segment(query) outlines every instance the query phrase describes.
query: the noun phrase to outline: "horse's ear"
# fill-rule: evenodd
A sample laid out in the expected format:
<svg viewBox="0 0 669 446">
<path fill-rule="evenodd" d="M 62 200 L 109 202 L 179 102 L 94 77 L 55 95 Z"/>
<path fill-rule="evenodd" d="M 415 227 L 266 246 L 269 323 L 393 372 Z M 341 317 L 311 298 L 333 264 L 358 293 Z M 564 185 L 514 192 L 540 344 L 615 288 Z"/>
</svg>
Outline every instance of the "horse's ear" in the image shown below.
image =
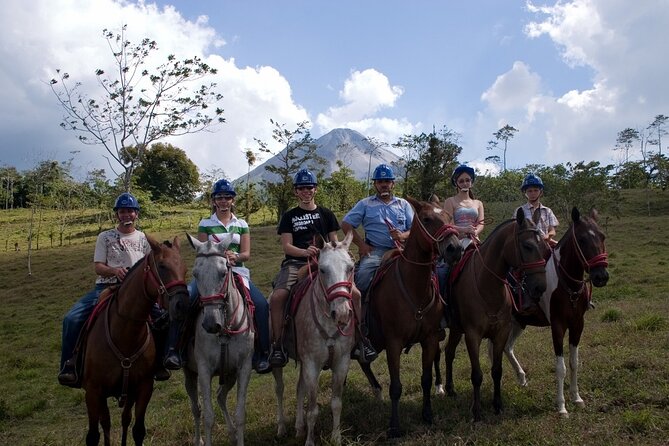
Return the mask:
<svg viewBox="0 0 669 446">
<path fill-rule="evenodd" d="M 193 249 L 197 250 L 198 246 L 202 245 L 201 244 L 201 242 L 197 239 L 193 237 L 188 233 L 186 233 L 187 238 L 189 242 Z"/>
<path fill-rule="evenodd" d="M 437 195 L 433 193 L 428 200 L 432 203 L 440 206 L 440 201 L 441 201 Z"/>
<path fill-rule="evenodd" d="M 590 211 L 590 217 L 595 221 L 597 221 L 599 216 L 598 211 L 593 207 Z"/>
<path fill-rule="evenodd" d="M 534 225 L 538 225 L 541 220 L 541 215 L 540 208 L 537 208 L 534 212 L 532 216 L 532 221 L 536 224 Z"/>
<path fill-rule="evenodd" d="M 161 248 L 160 243 L 152 237 L 151 236 L 147 234 L 146 237 L 149 244 L 154 252 L 160 252 Z"/>
<path fill-rule="evenodd" d="M 524 225 L 525 223 L 525 215 L 523 209 L 519 207 L 517 210 L 516 215 L 516 223 L 520 226 Z"/>
<path fill-rule="evenodd" d="M 580 213 L 577 207 L 574 206 L 572 209 L 571 216 L 572 220 L 574 223 L 578 223 L 580 220 Z"/>
<path fill-rule="evenodd" d="M 408 196 L 407 195 L 406 199 L 411 205 L 416 213 L 420 211 L 421 207 L 421 203 L 417 200 L 412 197 Z"/>
<path fill-rule="evenodd" d="M 343 241 L 338 245 L 344 247 L 344 249 L 348 250 L 353 239 L 353 230 L 352 230 L 347 233 L 346 234 Z"/>
<path fill-rule="evenodd" d="M 172 243 L 174 247 L 178 250 L 180 250 L 180 243 L 178 237 L 179 236 L 175 236 Z"/>
</svg>

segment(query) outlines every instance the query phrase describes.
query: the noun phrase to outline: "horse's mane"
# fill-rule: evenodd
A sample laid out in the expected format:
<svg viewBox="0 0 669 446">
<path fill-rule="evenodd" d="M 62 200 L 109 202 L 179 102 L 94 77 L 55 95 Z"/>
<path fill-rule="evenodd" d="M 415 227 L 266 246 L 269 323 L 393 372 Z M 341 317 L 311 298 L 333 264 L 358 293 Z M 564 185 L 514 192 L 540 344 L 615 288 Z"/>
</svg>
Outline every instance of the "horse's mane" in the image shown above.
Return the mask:
<svg viewBox="0 0 669 446">
<path fill-rule="evenodd" d="M 515 218 L 511 219 L 509 219 L 504 221 L 495 227 L 493 230 L 486 238 L 481 244 L 485 244 L 486 241 L 490 239 L 503 227 L 510 223 L 515 222 Z"/>
</svg>

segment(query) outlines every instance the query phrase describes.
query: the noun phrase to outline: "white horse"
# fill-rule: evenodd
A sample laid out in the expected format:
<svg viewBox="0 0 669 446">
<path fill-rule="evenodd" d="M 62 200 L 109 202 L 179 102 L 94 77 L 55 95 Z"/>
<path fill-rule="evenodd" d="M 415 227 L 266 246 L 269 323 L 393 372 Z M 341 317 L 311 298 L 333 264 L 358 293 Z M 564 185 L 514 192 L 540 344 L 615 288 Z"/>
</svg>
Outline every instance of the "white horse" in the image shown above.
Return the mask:
<svg viewBox="0 0 669 446">
<path fill-rule="evenodd" d="M 196 251 L 196 257 L 192 275 L 197 279 L 201 308 L 196 321 L 194 345 L 188 345 L 188 365 L 184 368 L 185 386 L 190 399 L 194 423 L 194 444 L 199 446 L 202 442 L 200 430 L 201 409 L 198 400 L 198 385 L 200 390 L 204 412 L 205 445 L 210 446 L 212 442 L 212 429 L 214 421 L 214 411 L 211 398 L 211 381 L 213 376 L 219 376 L 219 388 L 217 394 L 217 401 L 224 415 L 229 433 L 231 444 L 244 445 L 244 439 L 246 394 L 251 373 L 252 356 L 254 348 L 254 331 L 253 320 L 246 300 L 240 293 L 235 285 L 232 271 L 224 254 L 228 244 L 209 241 L 202 242 L 188 235 L 189 241 Z M 234 421 L 227 411 L 227 395 L 237 381 L 237 401 Z"/>
<path fill-rule="evenodd" d="M 319 255 L 317 276 L 305 279 L 311 281 L 294 317 L 296 353 L 300 364 L 299 378 L 297 386 L 297 405 L 295 426 L 297 438 L 304 435 L 305 426 L 303 401 L 306 393 L 307 401 L 307 434 L 305 445 L 309 446 L 314 445 L 314 426 L 318 413 L 317 396 L 320 371 L 328 366 L 332 371 L 332 387 L 331 406 L 333 423 L 331 439 L 336 444 L 341 444 L 340 415 L 341 417 L 343 387 L 350 363 L 350 354 L 355 342 L 356 320 L 354 316 L 352 297 L 354 263 L 348 252 L 353 233 L 349 233 L 342 242 L 325 245 Z M 278 408 L 278 435 L 283 436 L 286 432 L 283 408 L 283 379 L 282 368 L 273 368 Z"/>
</svg>

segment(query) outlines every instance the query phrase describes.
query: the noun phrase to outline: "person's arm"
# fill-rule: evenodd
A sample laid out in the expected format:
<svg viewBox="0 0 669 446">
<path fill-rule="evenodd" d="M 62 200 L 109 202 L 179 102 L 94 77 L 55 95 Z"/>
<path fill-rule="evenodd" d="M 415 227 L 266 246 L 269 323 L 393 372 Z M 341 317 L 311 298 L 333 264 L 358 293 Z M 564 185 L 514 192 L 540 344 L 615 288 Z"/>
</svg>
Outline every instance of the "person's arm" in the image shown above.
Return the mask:
<svg viewBox="0 0 669 446">
<path fill-rule="evenodd" d="M 240 264 L 246 261 L 250 260 L 251 254 L 251 244 L 250 233 L 246 232 L 248 233 L 241 234 L 240 243 L 240 250 L 238 253 L 228 249 L 225 253 L 228 260 L 232 265 Z"/>
<path fill-rule="evenodd" d="M 318 255 L 319 249 L 315 246 L 310 246 L 305 249 L 293 245 L 293 237 L 292 233 L 287 232 L 285 233 L 281 233 L 280 238 L 282 247 L 284 254 L 294 257 L 309 257 Z"/>
<path fill-rule="evenodd" d="M 474 230 L 474 234 L 473 234 L 476 239 L 478 239 L 481 232 L 483 231 L 484 227 L 484 221 L 485 217 L 484 212 L 484 208 L 483 204 L 480 200 L 476 200 L 478 201 L 478 220 Z"/>
<path fill-rule="evenodd" d="M 103 277 L 116 277 L 120 282 L 126 277 L 127 269 L 123 267 L 114 268 L 109 266 L 103 262 L 94 262 L 94 269 L 96 274 Z"/>
</svg>

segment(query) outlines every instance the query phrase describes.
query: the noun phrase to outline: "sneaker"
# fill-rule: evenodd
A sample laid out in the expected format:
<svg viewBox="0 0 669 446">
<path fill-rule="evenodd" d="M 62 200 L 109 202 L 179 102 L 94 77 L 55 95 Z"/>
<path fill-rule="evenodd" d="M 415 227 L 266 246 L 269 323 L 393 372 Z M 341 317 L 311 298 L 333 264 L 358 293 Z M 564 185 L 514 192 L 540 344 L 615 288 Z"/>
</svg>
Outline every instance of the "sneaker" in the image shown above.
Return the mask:
<svg viewBox="0 0 669 446">
<path fill-rule="evenodd" d="M 179 370 L 182 366 L 182 362 L 180 357 L 178 353 L 175 349 L 170 349 L 163 362 L 164 367 L 169 370 Z"/>
<path fill-rule="evenodd" d="M 154 380 L 157 381 L 164 381 L 168 380 L 171 376 L 171 374 L 169 370 L 164 367 L 159 367 L 156 371 L 154 375 Z"/>
<path fill-rule="evenodd" d="M 285 366 L 288 362 L 288 358 L 284 351 L 280 348 L 273 348 L 270 354 L 269 359 L 269 364 L 273 367 L 281 367 Z"/>
<path fill-rule="evenodd" d="M 373 347 L 369 341 L 361 341 L 358 345 L 353 351 L 350 357 L 361 363 L 370 363 L 378 357 L 378 353 Z"/>
<path fill-rule="evenodd" d="M 588 308 L 594 310 L 596 307 L 593 301 L 591 300 L 589 300 L 588 303 Z"/>
</svg>

